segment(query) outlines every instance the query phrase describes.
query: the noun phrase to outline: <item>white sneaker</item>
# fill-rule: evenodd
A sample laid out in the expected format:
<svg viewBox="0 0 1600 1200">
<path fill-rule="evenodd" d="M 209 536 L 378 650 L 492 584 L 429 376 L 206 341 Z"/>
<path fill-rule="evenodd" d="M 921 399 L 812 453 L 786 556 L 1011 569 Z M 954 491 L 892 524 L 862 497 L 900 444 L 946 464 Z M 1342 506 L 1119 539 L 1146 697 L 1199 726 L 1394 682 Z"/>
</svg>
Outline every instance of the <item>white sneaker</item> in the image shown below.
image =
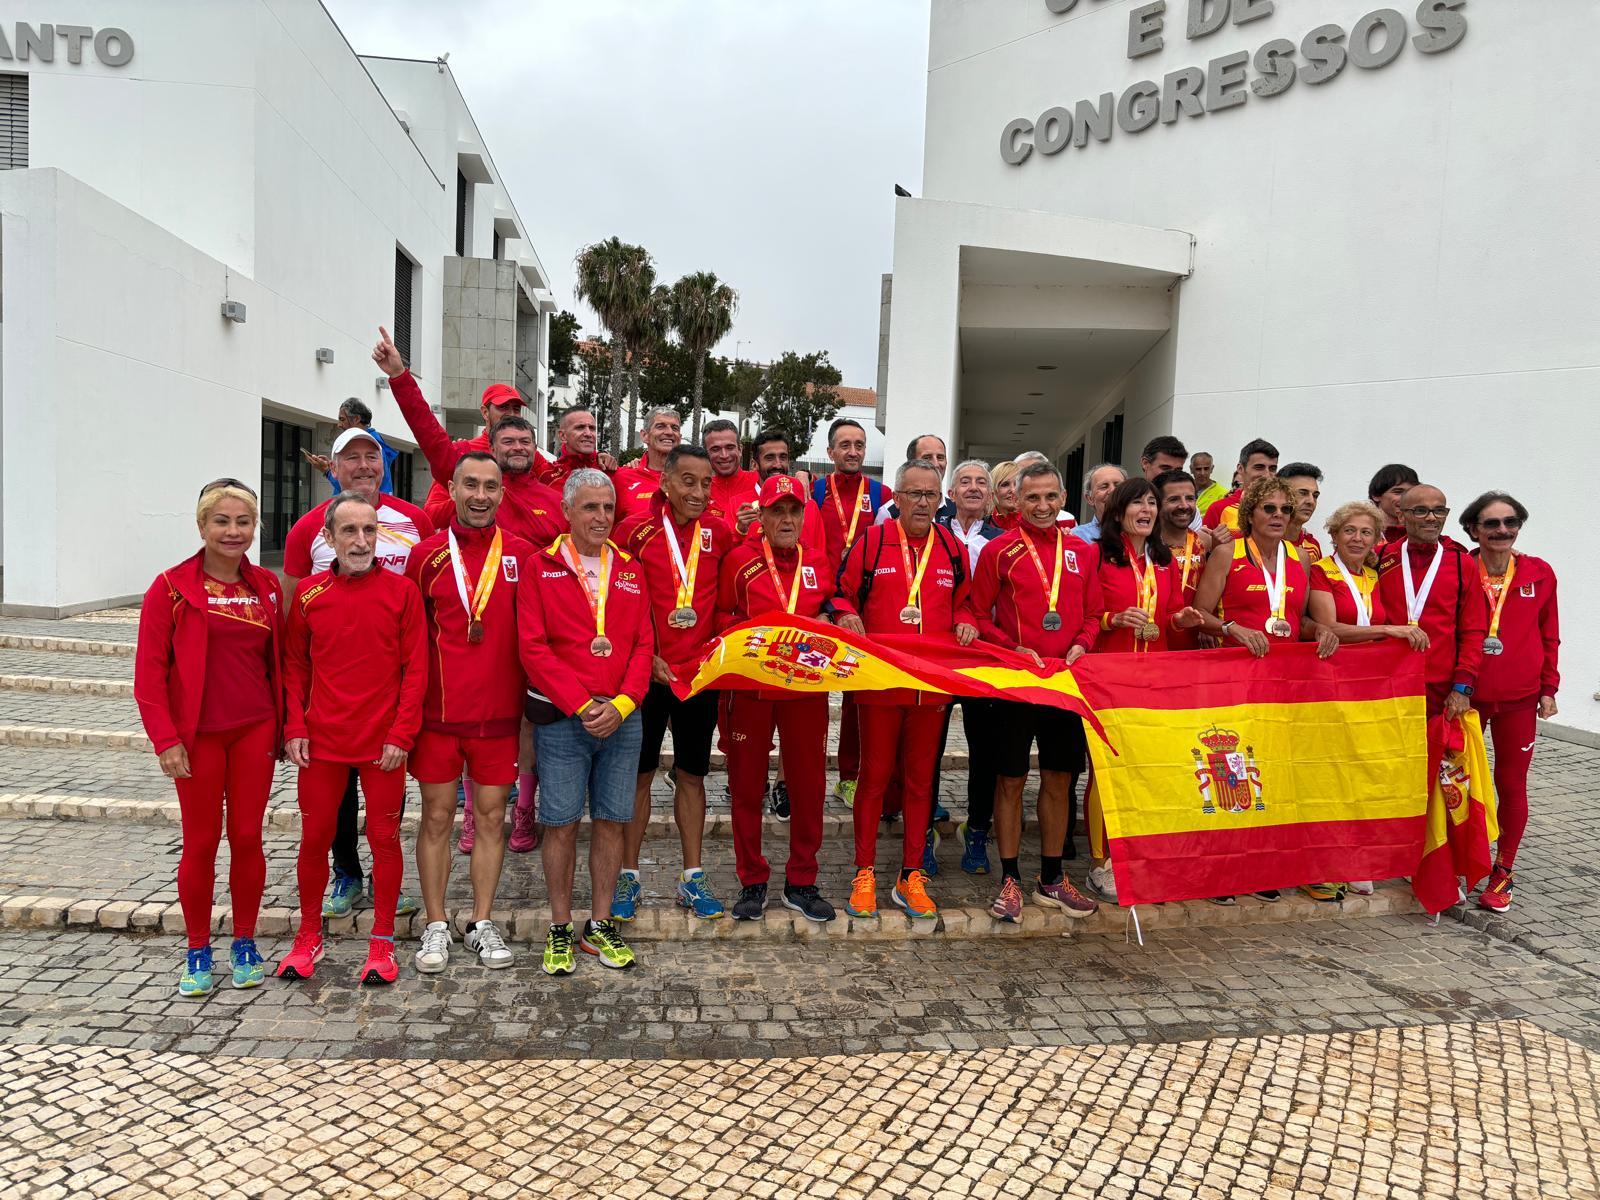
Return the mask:
<svg viewBox="0 0 1600 1200">
<path fill-rule="evenodd" d="M 1088 873 L 1087 879 L 1090 890 L 1100 899 L 1112 904 L 1117 904 L 1117 895 L 1113 869 L 1109 866 L 1092 868 Z"/>
<path fill-rule="evenodd" d="M 452 938 L 446 921 L 426 924 L 421 937 L 421 945 L 414 957 L 414 966 L 419 973 L 441 973 L 447 965 Z"/>
<path fill-rule="evenodd" d="M 463 938 L 466 949 L 477 952 L 481 965 L 495 970 L 512 966 L 514 956 L 497 927 L 491 920 L 484 920 L 471 927 Z"/>
<path fill-rule="evenodd" d="M 1351 881 L 1346 884 L 1348 892 L 1355 895 L 1369 896 L 1374 893 L 1374 885 L 1372 881 Z"/>
</svg>

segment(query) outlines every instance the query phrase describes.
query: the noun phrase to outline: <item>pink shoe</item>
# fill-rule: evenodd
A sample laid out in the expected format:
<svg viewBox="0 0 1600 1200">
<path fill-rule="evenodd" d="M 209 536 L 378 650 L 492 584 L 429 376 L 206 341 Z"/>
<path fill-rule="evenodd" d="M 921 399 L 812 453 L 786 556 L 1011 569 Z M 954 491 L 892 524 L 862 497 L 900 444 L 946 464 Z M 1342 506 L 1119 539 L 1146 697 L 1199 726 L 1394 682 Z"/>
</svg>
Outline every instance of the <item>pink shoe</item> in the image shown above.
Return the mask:
<svg viewBox="0 0 1600 1200">
<path fill-rule="evenodd" d="M 520 795 L 513 811 L 513 829 L 508 845 L 509 850 L 518 853 L 527 853 L 537 849 L 540 843 L 540 830 L 537 818 L 537 795 L 531 794 L 525 798 Z"/>
<path fill-rule="evenodd" d="M 464 810 L 463 827 L 457 846 L 458 852 L 463 855 L 470 855 L 475 841 L 475 811 L 470 799 Z"/>
<path fill-rule="evenodd" d="M 277 977 L 293 980 L 311 979 L 316 965 L 324 956 L 324 943 L 320 933 L 303 932 L 297 935 L 290 950 L 280 961 L 275 971 Z"/>
<path fill-rule="evenodd" d="M 369 938 L 369 951 L 366 961 L 362 967 L 358 977 L 363 985 L 393 984 L 398 976 L 398 966 L 395 956 L 393 938 L 375 937 Z"/>
</svg>

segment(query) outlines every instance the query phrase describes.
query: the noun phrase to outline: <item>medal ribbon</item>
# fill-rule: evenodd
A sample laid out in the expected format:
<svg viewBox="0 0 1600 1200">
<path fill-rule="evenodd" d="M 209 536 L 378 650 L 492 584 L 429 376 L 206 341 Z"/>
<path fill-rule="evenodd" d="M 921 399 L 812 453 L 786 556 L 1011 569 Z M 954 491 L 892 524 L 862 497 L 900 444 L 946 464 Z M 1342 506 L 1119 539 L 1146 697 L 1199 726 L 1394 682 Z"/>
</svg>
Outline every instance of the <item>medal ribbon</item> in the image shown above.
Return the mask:
<svg viewBox="0 0 1600 1200">
<path fill-rule="evenodd" d="M 1059 593 L 1063 561 L 1063 534 L 1058 524 L 1055 531 L 1055 556 L 1054 577 L 1047 582 L 1046 575 L 1042 560 L 1027 531 L 1022 533 L 1022 541 L 1027 548 L 1038 573 L 1042 586 L 1048 589 L 1046 612 L 1058 611 L 1056 607 Z"/>
<path fill-rule="evenodd" d="M 837 471 L 828 475 L 828 491 L 833 501 L 840 524 L 844 527 L 844 506 L 837 487 Z M 851 517 L 844 537 L 845 549 L 848 550 L 853 544 L 861 510 L 861 502 L 860 498 L 852 507 Z M 868 485 L 864 479 L 861 488 L 866 489 Z"/>
<path fill-rule="evenodd" d="M 1376 586 L 1376 578 L 1369 579 L 1364 569 L 1359 572 L 1359 583 L 1335 556 L 1330 555 L 1323 563 L 1325 572 L 1331 566 L 1344 582 L 1351 598 L 1357 615 L 1357 627 L 1371 627 L 1371 611 L 1370 598 Z"/>
<path fill-rule="evenodd" d="M 900 539 L 899 546 L 904 576 L 908 581 L 907 606 L 918 606 L 920 589 L 936 537 L 935 530 L 930 529 L 913 578 L 910 554 L 905 530 L 902 521 L 897 518 L 895 523 Z"/>
<path fill-rule="evenodd" d="M 1195 547 L 1198 539 L 1193 531 L 1185 531 L 1184 565 L 1181 578 L 1180 587 L 1186 592 L 1195 556 Z"/>
<path fill-rule="evenodd" d="M 458 594 L 470 622 L 480 622 L 497 582 L 503 547 L 502 532 L 497 525 L 483 565 L 475 584 L 469 602 L 464 566 L 464 560 L 453 527 L 448 529 L 449 552 Z"/>
<path fill-rule="evenodd" d="M 1488 573 L 1480 558 L 1479 563 L 1480 581 L 1491 606 L 1491 617 L 1487 637 L 1496 639 L 1505 601 L 1511 590 L 1516 567 L 1515 555 L 1512 555 L 1498 589 L 1491 583 L 1492 577 Z"/>
<path fill-rule="evenodd" d="M 691 533 L 692 545 L 686 568 L 671 516 L 663 513 L 663 530 L 669 549 L 677 591 L 677 607 L 693 607 L 693 603 L 701 546 L 701 524 L 697 519 Z"/>
<path fill-rule="evenodd" d="M 599 553 L 600 565 L 596 587 L 591 589 L 580 557 L 570 540 L 570 535 L 564 533 L 558 541 L 563 558 L 573 569 L 583 588 L 595 621 L 597 638 L 605 635 L 605 612 L 610 579 L 611 550 L 609 543 L 603 543 Z"/>
<path fill-rule="evenodd" d="M 1401 570 L 1407 606 L 1408 624 L 1417 625 L 1441 565 L 1444 547 L 1441 543 L 1436 545 L 1433 559 L 1424 577 L 1420 594 L 1414 584 L 1409 555 L 1410 542 L 1408 538 L 1400 548 Z"/>
<path fill-rule="evenodd" d="M 793 615 L 796 611 L 803 565 L 803 547 L 797 547 L 796 552 L 797 558 L 787 601 L 784 601 L 782 584 L 776 566 L 769 542 L 763 538 L 761 545 L 767 568 L 778 599 L 784 603 L 786 612 Z"/>
<path fill-rule="evenodd" d="M 1284 543 L 1280 541 L 1277 548 L 1276 567 L 1275 573 L 1269 573 L 1262 555 L 1252 539 L 1247 539 L 1247 548 L 1254 554 L 1266 588 L 1267 596 L 1274 620 L 1284 619 L 1287 594 L 1287 582 L 1285 566 L 1286 551 Z"/>
<path fill-rule="evenodd" d="M 1154 561 L 1147 553 L 1142 556 L 1135 555 L 1131 539 L 1124 535 L 1124 545 L 1134 577 L 1137 597 L 1137 605 L 1153 623 L 1156 619 L 1155 615 L 1158 597 L 1158 591 Z M 1144 562 L 1142 574 L 1139 565 L 1140 556 Z"/>
</svg>

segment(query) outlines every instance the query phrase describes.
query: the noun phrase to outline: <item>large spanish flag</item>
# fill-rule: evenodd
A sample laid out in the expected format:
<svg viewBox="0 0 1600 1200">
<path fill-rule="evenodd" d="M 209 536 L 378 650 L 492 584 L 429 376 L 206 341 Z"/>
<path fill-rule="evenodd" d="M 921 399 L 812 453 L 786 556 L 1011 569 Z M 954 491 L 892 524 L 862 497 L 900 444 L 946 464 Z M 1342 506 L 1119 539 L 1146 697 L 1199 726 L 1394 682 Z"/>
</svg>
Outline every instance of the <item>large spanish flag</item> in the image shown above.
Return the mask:
<svg viewBox="0 0 1600 1200">
<path fill-rule="evenodd" d="M 1098 732 L 1103 732 L 1064 662 L 1048 658 L 1041 669 L 1025 656 L 979 642 L 963 648 L 950 641 L 903 635 L 871 637 L 851 634 L 825 622 L 789 615 L 781 619 L 753 619 L 731 627 L 709 643 L 697 661 L 675 665 L 673 691 L 682 699 L 709 688 L 789 690 L 799 694 L 906 689 L 955 695 L 997 698 L 1058 707 L 1078 713 Z"/>
<path fill-rule="evenodd" d="M 1231 895 L 1317 882 L 1391 878 L 1416 872 L 1422 850 L 1429 781 L 1423 690 L 1423 655 L 1394 640 L 1367 646 L 1348 646 L 1319 661 L 1314 643 L 1276 645 L 1259 661 L 1242 649 L 1148 655 L 1090 655 L 1072 668 L 1082 694 L 1099 717 L 1118 754 L 1089 739 L 1120 903 L 1124 905 Z"/>
</svg>

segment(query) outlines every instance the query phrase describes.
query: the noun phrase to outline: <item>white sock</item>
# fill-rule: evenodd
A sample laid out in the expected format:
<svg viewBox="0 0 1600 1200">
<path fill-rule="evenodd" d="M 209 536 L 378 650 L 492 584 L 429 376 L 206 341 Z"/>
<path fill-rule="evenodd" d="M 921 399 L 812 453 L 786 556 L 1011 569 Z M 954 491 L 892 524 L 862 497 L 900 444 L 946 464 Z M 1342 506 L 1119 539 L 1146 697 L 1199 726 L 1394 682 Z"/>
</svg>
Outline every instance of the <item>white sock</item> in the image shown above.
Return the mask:
<svg viewBox="0 0 1600 1200">
<path fill-rule="evenodd" d="M 688 882 L 704 873 L 702 868 L 686 869 L 681 873 L 680 880 L 683 882 Z"/>
<path fill-rule="evenodd" d="M 640 873 L 638 869 L 634 869 L 622 868 L 620 873 L 630 877 L 636 881 L 640 880 Z"/>
</svg>

